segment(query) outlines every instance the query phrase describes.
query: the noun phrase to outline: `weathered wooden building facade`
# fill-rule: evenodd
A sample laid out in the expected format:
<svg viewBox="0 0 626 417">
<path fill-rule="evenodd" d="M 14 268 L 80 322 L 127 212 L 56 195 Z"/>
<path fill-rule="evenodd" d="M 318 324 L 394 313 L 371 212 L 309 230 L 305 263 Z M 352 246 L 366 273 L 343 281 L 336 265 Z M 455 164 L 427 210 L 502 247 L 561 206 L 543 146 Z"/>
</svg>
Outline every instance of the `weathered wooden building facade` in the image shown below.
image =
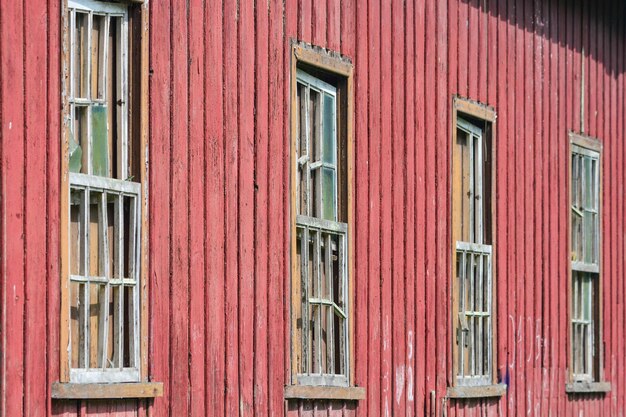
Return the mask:
<svg viewBox="0 0 626 417">
<path fill-rule="evenodd" d="M 0 415 L 5 416 L 516 416 L 622 416 L 626 413 L 625 244 L 626 6 L 620 0 L 383 0 L 217 0 L 100 2 L 95 0 L 10 0 L 0 2 L 0 312 Z"/>
</svg>

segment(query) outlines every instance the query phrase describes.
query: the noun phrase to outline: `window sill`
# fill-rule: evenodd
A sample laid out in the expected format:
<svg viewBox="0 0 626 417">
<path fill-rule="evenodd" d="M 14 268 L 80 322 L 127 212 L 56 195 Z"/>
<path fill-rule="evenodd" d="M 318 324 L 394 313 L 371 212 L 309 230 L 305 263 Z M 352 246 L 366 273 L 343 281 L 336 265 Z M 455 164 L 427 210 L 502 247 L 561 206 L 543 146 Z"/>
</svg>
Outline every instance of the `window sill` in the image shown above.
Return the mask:
<svg viewBox="0 0 626 417">
<path fill-rule="evenodd" d="M 461 399 L 468 398 L 502 397 L 506 392 L 507 388 L 507 384 L 496 384 L 492 385 L 472 386 L 462 386 L 448 387 L 447 392 L 447 397 Z"/>
<path fill-rule="evenodd" d="M 285 399 L 321 399 L 344 400 L 361 400 L 365 399 L 365 388 L 361 387 L 347 387 L 325 386 L 293 385 L 289 385 L 284 387 L 284 395 Z"/>
<path fill-rule="evenodd" d="M 575 382 L 566 384 L 566 391 L 568 394 L 585 393 L 607 393 L 611 391 L 611 384 L 608 382 Z"/>
<path fill-rule="evenodd" d="M 66 383 L 54 382 L 51 388 L 51 395 L 53 399 L 112 399 L 135 398 L 151 398 L 163 396 L 163 383 L 159 382 L 118 383 L 92 383 L 88 384 Z"/>
</svg>

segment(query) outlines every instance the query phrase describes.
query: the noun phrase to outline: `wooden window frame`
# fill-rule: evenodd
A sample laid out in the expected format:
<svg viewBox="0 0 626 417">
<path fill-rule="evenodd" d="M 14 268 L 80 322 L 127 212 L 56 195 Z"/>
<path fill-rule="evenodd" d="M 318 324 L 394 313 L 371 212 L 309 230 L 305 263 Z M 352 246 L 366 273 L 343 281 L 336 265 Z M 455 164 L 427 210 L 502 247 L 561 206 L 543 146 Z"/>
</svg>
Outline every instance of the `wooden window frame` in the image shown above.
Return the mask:
<svg viewBox="0 0 626 417">
<path fill-rule="evenodd" d="M 485 123 L 485 127 L 482 131 L 483 140 L 489 140 L 491 144 L 490 154 L 491 164 L 490 176 L 491 180 L 490 189 L 490 224 L 485 226 L 490 228 L 491 244 L 489 249 L 491 261 L 491 305 L 490 314 L 492 322 L 491 327 L 491 348 L 490 375 L 487 381 L 483 381 L 479 384 L 458 381 L 458 349 L 456 341 L 456 334 L 459 327 L 458 320 L 459 302 L 457 294 L 459 290 L 456 278 L 457 243 L 454 231 L 450 234 L 451 261 L 449 274 L 451 281 L 451 298 L 450 302 L 451 310 L 450 318 L 451 362 L 451 373 L 449 377 L 451 383 L 447 390 L 447 398 L 466 398 L 499 397 L 505 394 L 507 388 L 506 384 L 498 383 L 495 370 L 497 362 L 497 329 L 496 320 L 497 316 L 496 289 L 496 223 L 495 219 L 496 201 L 495 173 L 496 169 L 496 121 L 497 117 L 495 109 L 487 105 L 454 95 L 452 99 L 452 109 L 450 155 L 450 160 L 454 162 L 454 147 L 456 143 L 458 122 L 463 116 L 479 120 Z M 455 215 L 453 211 L 455 206 L 456 196 L 451 191 L 449 221 L 452 230 L 454 229 Z M 451 162 L 449 175 L 451 179 L 451 190 L 455 188 L 452 182 L 454 171 L 454 163 Z"/>
<path fill-rule="evenodd" d="M 567 329 L 568 341 L 568 377 L 565 389 L 568 394 L 591 393 L 607 393 L 611 391 L 611 384 L 605 380 L 604 370 L 603 307 L 602 246 L 602 241 L 603 187 L 603 146 L 600 140 L 580 133 L 568 132 L 569 142 L 567 159 L 568 177 L 567 223 L 568 243 L 567 249 L 568 263 L 567 285 L 568 303 Z M 573 317 L 573 286 L 572 282 L 574 269 L 572 264 L 576 262 L 572 258 L 572 223 L 571 219 L 572 183 L 572 156 L 577 148 L 597 155 L 598 165 L 597 179 L 598 185 L 597 193 L 598 197 L 598 237 L 597 272 L 597 295 L 596 302 L 598 327 L 597 332 L 594 336 L 598 352 L 596 379 L 592 375 L 584 380 L 575 377 L 573 363 L 573 335 L 571 326 Z"/>
<path fill-rule="evenodd" d="M 295 350 L 301 344 L 294 329 L 297 325 L 297 316 L 291 313 L 291 355 L 290 384 L 286 385 L 284 391 L 284 399 L 332 399 L 359 400 L 365 398 L 365 388 L 354 386 L 354 237 L 353 174 L 354 170 L 353 121 L 354 102 L 353 83 L 353 67 L 350 61 L 339 54 L 293 40 L 290 47 L 290 100 L 291 112 L 290 121 L 291 125 L 290 160 L 290 220 L 291 298 L 290 309 L 292 313 L 301 301 L 300 286 L 300 278 L 297 273 L 296 238 L 296 158 L 297 124 L 296 115 L 297 95 L 297 76 L 299 68 L 315 76 L 320 73 L 337 81 L 337 122 L 338 146 L 342 140 L 345 144 L 345 149 L 337 158 L 337 163 L 346 165 L 345 204 L 347 213 L 347 239 L 348 249 L 347 253 L 348 295 L 347 307 L 348 327 L 348 386 L 319 385 L 322 381 L 311 381 L 312 386 L 298 383 L 298 365 L 295 359 Z"/>
<path fill-rule="evenodd" d="M 69 291 L 69 202 L 70 180 L 69 157 L 70 124 L 71 120 L 69 94 L 62 94 L 62 118 L 60 206 L 60 250 L 61 300 L 59 341 L 60 345 L 59 381 L 51 385 L 51 397 L 57 399 L 138 398 L 150 398 L 163 395 L 163 384 L 159 382 L 149 382 L 148 369 L 148 301 L 147 284 L 148 262 L 148 169 L 147 165 L 148 147 L 148 37 L 149 8 L 147 3 L 142 0 L 130 0 L 122 2 L 128 5 L 129 25 L 129 41 L 133 52 L 127 55 L 139 58 L 128 60 L 128 89 L 129 103 L 127 112 L 129 133 L 138 144 L 140 163 L 137 164 L 142 192 L 139 199 L 141 218 L 139 235 L 141 252 L 139 256 L 140 262 L 139 281 L 136 285 L 140 292 L 139 301 L 139 377 L 137 382 L 101 383 L 81 383 L 71 382 L 70 370 L 69 343 L 70 310 Z M 69 92 L 71 87 L 70 70 L 70 42 L 69 1 L 64 0 L 61 5 L 62 49 L 61 53 L 62 69 L 61 79 L 62 91 Z M 85 1 L 97 7 L 108 7 L 107 2 Z"/>
</svg>

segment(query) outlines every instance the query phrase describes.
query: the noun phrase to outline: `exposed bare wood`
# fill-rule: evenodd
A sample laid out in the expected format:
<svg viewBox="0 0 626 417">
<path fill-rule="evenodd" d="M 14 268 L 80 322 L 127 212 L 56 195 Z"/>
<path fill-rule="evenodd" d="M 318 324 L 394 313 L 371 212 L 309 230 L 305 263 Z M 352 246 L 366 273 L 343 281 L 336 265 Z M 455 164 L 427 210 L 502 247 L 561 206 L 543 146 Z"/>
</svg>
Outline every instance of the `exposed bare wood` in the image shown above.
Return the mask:
<svg viewBox="0 0 626 417">
<path fill-rule="evenodd" d="M 607 382 L 577 382 L 573 383 L 567 383 L 564 390 L 568 393 L 573 394 L 598 393 L 608 393 L 612 390 L 611 383 Z"/>
<path fill-rule="evenodd" d="M 456 398 L 460 399 L 465 398 L 475 398 L 498 397 L 506 394 L 507 388 L 507 384 L 496 384 L 492 385 L 470 386 L 456 386 L 447 388 L 447 396 L 450 398 Z"/>
<path fill-rule="evenodd" d="M 464 98 L 455 95 L 454 100 L 454 106 L 457 112 L 463 113 L 477 118 L 485 120 L 492 123 L 496 121 L 497 116 L 495 110 L 491 107 L 487 105 L 479 103 L 475 101 Z"/>
<path fill-rule="evenodd" d="M 86 384 L 64 383 L 56 382 L 52 384 L 51 395 L 53 399 L 105 399 L 128 398 L 151 398 L 163 396 L 163 383 L 159 382 L 125 383 L 103 384 Z"/>
<path fill-rule="evenodd" d="M 326 399 L 349 400 L 360 400 L 365 399 L 366 390 L 362 387 L 339 387 L 317 386 L 308 386 L 293 385 L 284 387 L 284 395 L 285 399 Z"/>
<path fill-rule="evenodd" d="M 345 77 L 351 77 L 353 69 L 351 62 L 346 58 L 341 57 L 341 55 L 322 49 L 324 48 L 314 47 L 301 43 L 293 45 L 293 55 L 299 62 L 313 66 L 329 72 L 341 75 Z"/>
</svg>

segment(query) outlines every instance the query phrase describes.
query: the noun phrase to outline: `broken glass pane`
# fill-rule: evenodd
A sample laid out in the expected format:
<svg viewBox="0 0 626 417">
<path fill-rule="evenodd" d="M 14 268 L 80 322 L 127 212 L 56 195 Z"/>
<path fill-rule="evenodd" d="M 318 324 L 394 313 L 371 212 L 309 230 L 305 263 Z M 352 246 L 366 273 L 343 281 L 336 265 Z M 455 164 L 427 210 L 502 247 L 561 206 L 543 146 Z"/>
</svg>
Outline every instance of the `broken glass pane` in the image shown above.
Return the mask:
<svg viewBox="0 0 626 417">
<path fill-rule="evenodd" d="M 74 117 L 71 131 L 69 147 L 70 158 L 69 163 L 70 171 L 79 173 L 88 174 L 87 159 L 87 121 L 87 107 L 83 106 L 74 106 Z"/>
<path fill-rule="evenodd" d="M 82 166 L 82 154 L 83 154 L 81 146 L 75 141 L 73 135 L 70 135 L 69 146 L 69 166 L 70 172 L 80 173 Z"/>
</svg>

